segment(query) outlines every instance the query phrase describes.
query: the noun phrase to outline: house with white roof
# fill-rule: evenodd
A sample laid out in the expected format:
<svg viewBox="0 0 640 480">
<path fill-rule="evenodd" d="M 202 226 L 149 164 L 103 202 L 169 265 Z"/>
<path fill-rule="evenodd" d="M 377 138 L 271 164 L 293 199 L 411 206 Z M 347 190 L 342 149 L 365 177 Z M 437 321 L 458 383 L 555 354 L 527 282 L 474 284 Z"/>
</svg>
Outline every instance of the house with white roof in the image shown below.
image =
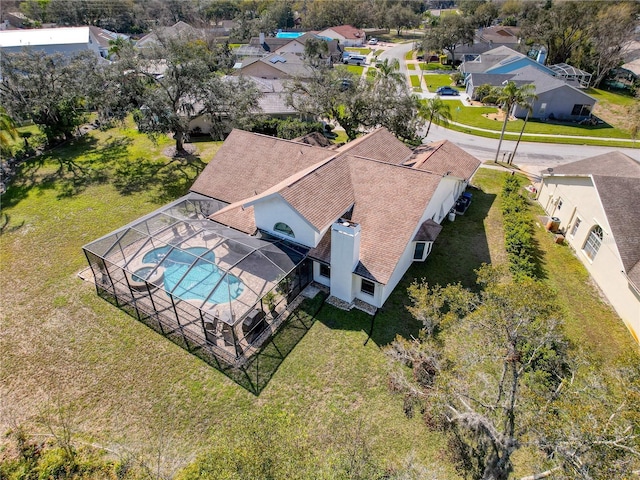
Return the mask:
<svg viewBox="0 0 640 480">
<path fill-rule="evenodd" d="M 42 51 L 47 54 L 61 53 L 69 55 L 83 51 L 91 51 L 100 57 L 100 45 L 97 39 L 91 31 L 90 27 L 75 27 L 28 29 L 6 30 L 0 31 L 0 53 L 12 53 L 19 52 L 26 48 L 30 48 L 34 50 Z"/>
<path fill-rule="evenodd" d="M 625 323 L 635 340 L 640 342 L 640 217 L 637 212 L 637 203 L 640 198 L 640 163 L 621 153 L 616 151 L 555 167 L 543 175 L 538 201 L 564 234 L 566 242 L 570 245 L 613 307 Z"/>
<path fill-rule="evenodd" d="M 313 280 L 328 287 L 334 303 L 372 311 L 382 306 L 412 263 L 426 261 L 441 230 L 441 222 L 449 214 L 481 162 L 446 140 L 411 150 L 383 127 L 333 150 L 234 129 L 192 185 L 189 194 L 83 247 L 98 291 L 158 331 L 234 366 L 245 363 L 278 328 L 292 311 L 299 293 Z"/>
</svg>

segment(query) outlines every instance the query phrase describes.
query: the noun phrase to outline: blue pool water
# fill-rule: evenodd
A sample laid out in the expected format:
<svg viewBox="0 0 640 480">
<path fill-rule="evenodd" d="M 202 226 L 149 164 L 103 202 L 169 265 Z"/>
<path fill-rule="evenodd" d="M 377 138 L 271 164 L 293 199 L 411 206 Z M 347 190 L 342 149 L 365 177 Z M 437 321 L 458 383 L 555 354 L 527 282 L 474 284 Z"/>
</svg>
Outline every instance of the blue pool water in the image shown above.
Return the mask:
<svg viewBox="0 0 640 480">
<path fill-rule="evenodd" d="M 276 37 L 277 38 L 294 39 L 304 35 L 304 32 L 277 32 Z"/>
<path fill-rule="evenodd" d="M 229 274 L 220 282 L 225 273 L 210 262 L 215 262 L 215 254 L 204 247 L 193 247 L 183 250 L 171 250 L 171 246 L 165 246 L 147 252 L 143 258 L 143 263 L 158 263 L 164 259 L 164 286 L 167 291 L 172 291 L 175 296 L 183 299 L 206 300 L 212 303 L 224 303 L 237 298 L 243 292 L 244 284 L 236 276 Z M 194 262 L 194 256 L 200 256 L 209 262 L 200 262 L 189 270 L 189 266 Z M 220 283 L 213 294 L 209 296 L 219 281 Z"/>
</svg>

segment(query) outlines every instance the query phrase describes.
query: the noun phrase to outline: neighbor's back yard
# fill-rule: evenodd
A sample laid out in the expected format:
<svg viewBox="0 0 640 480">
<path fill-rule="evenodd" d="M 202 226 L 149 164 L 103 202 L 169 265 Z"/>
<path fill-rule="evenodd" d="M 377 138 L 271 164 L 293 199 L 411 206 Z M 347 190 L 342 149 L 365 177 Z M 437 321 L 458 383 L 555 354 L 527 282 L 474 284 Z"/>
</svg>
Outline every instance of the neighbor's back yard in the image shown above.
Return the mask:
<svg viewBox="0 0 640 480">
<path fill-rule="evenodd" d="M 483 262 L 505 262 L 499 191 L 504 173 L 481 168 L 475 178 L 474 202 L 466 215 L 446 224 L 426 264 L 415 264 L 376 317 L 371 340 L 367 341 L 372 318 L 361 312 L 344 313 L 325 304 L 312 327 L 291 352 L 259 395 L 255 395 L 97 296 L 94 287 L 77 276 L 87 266 L 80 247 L 183 194 L 221 144 L 213 142 L 197 142 L 198 154 L 187 162 L 171 161 L 161 153 L 172 142 L 164 137 L 155 144 L 129 126 L 91 133 L 25 164 L 19 176 L 2 197 L 2 216 L 8 221 L 0 237 L 1 346 L 0 383 L 2 433 L 21 424 L 29 435 L 69 430 L 76 445 L 104 446 L 107 456 L 136 458 L 149 467 L 153 479 L 178 474 L 188 478 L 207 475 L 207 462 L 270 462 L 276 478 L 366 478 L 366 465 L 397 466 L 411 458 L 445 478 L 459 478 L 447 460 L 444 437 L 427 429 L 420 415 L 408 419 L 403 413 L 403 399 L 388 389 L 389 365 L 382 349 L 397 335 L 417 335 L 419 325 L 407 312 L 406 288 L 414 278 L 426 277 L 431 283 L 459 282 L 474 287 L 474 270 Z M 591 361 L 605 369 L 638 352 L 621 321 L 599 297 L 583 268 L 566 246 L 557 245 L 542 227 L 534 228 L 547 283 L 556 288 L 572 346 L 590 352 Z M 517 476 L 531 474 L 525 453 L 517 457 Z M 361 477 L 347 474 L 359 470 Z"/>
</svg>

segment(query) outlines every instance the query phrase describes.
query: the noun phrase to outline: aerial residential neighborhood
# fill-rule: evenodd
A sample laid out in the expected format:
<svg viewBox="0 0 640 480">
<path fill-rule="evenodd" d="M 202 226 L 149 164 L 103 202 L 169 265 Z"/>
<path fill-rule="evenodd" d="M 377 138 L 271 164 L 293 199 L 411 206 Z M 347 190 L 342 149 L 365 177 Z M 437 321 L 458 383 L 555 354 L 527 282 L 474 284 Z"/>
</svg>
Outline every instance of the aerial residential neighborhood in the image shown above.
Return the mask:
<svg viewBox="0 0 640 480">
<path fill-rule="evenodd" d="M 107 2 L 6 0 L 0 4 L 0 449 L 0 478 L 141 479 L 614 479 L 640 476 L 640 221 L 640 150 L 636 142 L 640 126 L 640 9 L 637 2 L 469 0 L 183 0 L 112 0 Z"/>
</svg>

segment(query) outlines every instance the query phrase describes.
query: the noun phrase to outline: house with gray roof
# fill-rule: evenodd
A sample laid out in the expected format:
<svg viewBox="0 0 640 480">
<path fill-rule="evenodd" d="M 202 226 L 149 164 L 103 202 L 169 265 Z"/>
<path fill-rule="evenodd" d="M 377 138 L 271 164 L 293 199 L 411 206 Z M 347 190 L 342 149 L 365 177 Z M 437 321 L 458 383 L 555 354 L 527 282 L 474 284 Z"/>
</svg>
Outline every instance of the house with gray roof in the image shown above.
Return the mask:
<svg viewBox="0 0 640 480">
<path fill-rule="evenodd" d="M 466 85 L 466 91 L 470 98 L 474 98 L 475 89 L 484 84 L 488 84 L 494 87 L 500 87 L 512 80 L 517 85 L 534 84 L 537 99 L 532 102 L 530 118 L 545 120 L 550 119 L 579 121 L 589 117 L 597 100 L 579 89 L 577 81 L 568 82 L 556 77 L 551 76 L 531 66 L 526 66 L 511 72 L 503 74 L 481 73 L 470 73 L 467 78 Z M 525 118 L 528 109 L 514 105 L 514 110 L 510 113 L 518 118 Z"/>
<path fill-rule="evenodd" d="M 163 333 L 168 332 L 230 364 L 242 364 L 274 333 L 290 313 L 298 294 L 313 280 L 328 287 L 333 303 L 348 308 L 355 306 L 371 312 L 382 306 L 413 262 L 425 262 L 442 228 L 440 223 L 448 216 L 481 162 L 447 141 L 413 151 L 382 127 L 335 150 L 234 129 L 195 181 L 186 196 L 83 247 L 100 293 L 130 307 L 146 322 Z"/>
<path fill-rule="evenodd" d="M 637 203 L 640 198 L 640 163 L 620 152 L 615 151 L 556 167 L 543 175 L 538 201 L 565 236 L 565 240 L 569 244 L 628 328 L 635 340 L 640 342 L 640 220 Z"/>
<path fill-rule="evenodd" d="M 303 58 L 293 53 L 285 53 L 281 54 L 274 53 L 261 57 L 248 57 L 240 60 L 234 67 L 234 75 L 239 75 L 248 76 L 265 79 L 282 79 L 305 78 L 310 78 L 313 73 L 312 69 L 305 63 Z"/>
</svg>

